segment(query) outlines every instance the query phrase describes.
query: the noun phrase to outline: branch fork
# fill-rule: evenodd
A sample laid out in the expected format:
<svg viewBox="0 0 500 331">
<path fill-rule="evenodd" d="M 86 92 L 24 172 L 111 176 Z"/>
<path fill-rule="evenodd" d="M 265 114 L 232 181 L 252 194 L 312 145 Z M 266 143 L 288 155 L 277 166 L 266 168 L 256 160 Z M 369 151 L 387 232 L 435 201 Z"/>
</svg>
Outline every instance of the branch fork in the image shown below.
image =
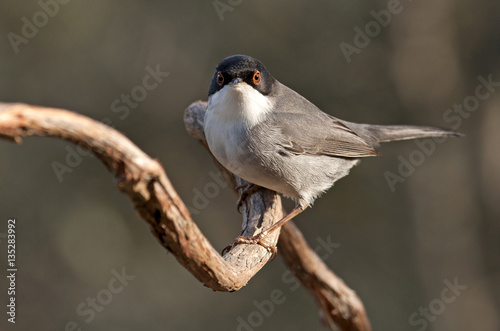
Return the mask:
<svg viewBox="0 0 500 331">
<path fill-rule="evenodd" d="M 0 137 L 19 143 L 27 136 L 48 136 L 70 141 L 90 151 L 101 160 L 117 180 L 117 188 L 129 197 L 138 213 L 149 225 L 153 234 L 164 248 L 171 252 L 179 262 L 202 283 L 215 291 L 233 292 L 241 289 L 271 259 L 271 253 L 260 245 L 236 245 L 223 256 L 216 251 L 191 218 L 186 206 L 178 195 L 160 163 L 147 155 L 127 138 L 116 130 L 90 118 L 66 110 L 21 104 L 0 103 Z M 333 330 L 335 324 L 343 331 L 369 331 L 371 328 L 361 300 L 340 278 L 333 273 L 309 246 L 301 233 L 293 223 L 289 222 L 279 230 L 271 232 L 266 238 L 273 245 L 278 244 L 279 254 L 319 307 L 323 322 Z M 243 223 L 242 236 L 253 236 L 280 220 L 284 215 L 280 196 L 269 190 L 261 188 L 247 196 L 242 205 Z M 190 105 L 185 111 L 184 120 L 187 131 L 207 148 L 203 127 L 203 121 L 206 102 L 197 101 Z M 215 161 L 229 185 L 233 190 L 248 183 L 230 173 Z"/>
</svg>

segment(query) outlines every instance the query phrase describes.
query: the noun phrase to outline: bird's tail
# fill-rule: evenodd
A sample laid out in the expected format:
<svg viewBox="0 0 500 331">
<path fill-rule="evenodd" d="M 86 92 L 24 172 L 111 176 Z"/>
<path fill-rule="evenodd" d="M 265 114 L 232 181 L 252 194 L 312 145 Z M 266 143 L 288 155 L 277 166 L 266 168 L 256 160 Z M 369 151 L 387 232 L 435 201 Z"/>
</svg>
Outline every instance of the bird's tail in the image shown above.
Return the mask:
<svg viewBox="0 0 500 331">
<path fill-rule="evenodd" d="M 463 134 L 450 130 L 424 126 L 400 125 L 386 125 L 354 124 L 358 127 L 353 128 L 356 133 L 364 139 L 373 144 L 377 144 L 382 142 L 386 142 L 412 139 L 430 137 L 451 137 L 453 136 L 458 137 L 463 136 Z M 349 127 L 352 123 L 348 123 Z"/>
<path fill-rule="evenodd" d="M 399 125 L 372 125 L 368 130 L 372 133 L 377 140 L 377 142 L 387 142 L 392 141 L 413 139 L 417 138 L 434 137 L 449 137 L 454 136 L 456 137 L 463 136 L 463 134 L 450 130 L 431 127 L 421 126 Z"/>
</svg>

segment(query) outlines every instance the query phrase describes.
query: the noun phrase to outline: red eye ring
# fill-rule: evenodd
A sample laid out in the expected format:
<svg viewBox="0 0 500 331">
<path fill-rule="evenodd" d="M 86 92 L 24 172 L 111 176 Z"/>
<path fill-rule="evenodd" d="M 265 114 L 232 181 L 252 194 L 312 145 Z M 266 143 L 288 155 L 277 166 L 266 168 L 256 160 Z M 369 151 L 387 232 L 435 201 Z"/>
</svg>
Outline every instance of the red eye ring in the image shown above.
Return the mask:
<svg viewBox="0 0 500 331">
<path fill-rule="evenodd" d="M 256 70 L 253 76 L 253 83 L 256 85 L 260 84 L 261 79 L 261 75 L 260 71 Z"/>
<path fill-rule="evenodd" d="M 224 77 L 220 71 L 218 72 L 217 73 L 216 80 L 218 85 L 221 86 L 224 84 Z"/>
</svg>

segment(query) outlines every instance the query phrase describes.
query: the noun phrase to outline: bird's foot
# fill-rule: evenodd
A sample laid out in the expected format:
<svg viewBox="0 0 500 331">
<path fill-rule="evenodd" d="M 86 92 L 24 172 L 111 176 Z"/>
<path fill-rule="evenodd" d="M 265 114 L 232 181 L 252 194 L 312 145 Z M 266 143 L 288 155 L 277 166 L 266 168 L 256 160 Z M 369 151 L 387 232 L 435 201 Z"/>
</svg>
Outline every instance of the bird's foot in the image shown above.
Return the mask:
<svg viewBox="0 0 500 331">
<path fill-rule="evenodd" d="M 267 232 L 262 232 L 254 236 L 238 236 L 233 242 L 228 245 L 223 249 L 222 254 L 223 255 L 231 250 L 235 245 L 242 244 L 250 244 L 248 245 L 256 244 L 260 245 L 270 252 L 272 255 L 269 261 L 273 260 L 276 256 L 277 250 L 276 246 L 268 244 L 265 240 L 268 234 Z"/>
<path fill-rule="evenodd" d="M 243 204 L 243 203 L 249 195 L 256 192 L 259 188 L 259 186 L 251 183 L 246 183 L 248 184 L 241 185 L 235 188 L 238 192 L 242 188 L 242 192 L 241 192 L 237 202 L 237 209 L 239 213 L 241 208 Z"/>
</svg>

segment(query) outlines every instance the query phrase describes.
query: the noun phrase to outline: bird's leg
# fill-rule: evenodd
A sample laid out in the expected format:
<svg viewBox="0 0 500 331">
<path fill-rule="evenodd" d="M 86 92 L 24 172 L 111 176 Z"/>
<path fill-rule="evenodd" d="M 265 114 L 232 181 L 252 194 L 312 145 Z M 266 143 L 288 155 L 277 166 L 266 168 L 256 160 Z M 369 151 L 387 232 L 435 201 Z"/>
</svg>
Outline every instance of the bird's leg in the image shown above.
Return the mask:
<svg viewBox="0 0 500 331">
<path fill-rule="evenodd" d="M 239 236 L 231 243 L 223 249 L 222 254 L 223 255 L 229 251 L 233 247 L 238 244 L 258 244 L 262 246 L 272 253 L 271 261 L 276 256 L 277 250 L 275 246 L 272 246 L 266 243 L 265 239 L 269 234 L 278 229 L 290 220 L 296 216 L 300 213 L 305 210 L 306 206 L 302 206 L 301 204 L 297 204 L 293 210 L 277 222 L 265 230 L 256 235 L 252 236 Z"/>
<path fill-rule="evenodd" d="M 242 208 L 243 203 L 249 195 L 256 192 L 260 187 L 260 186 L 250 183 L 246 183 L 248 184 L 241 185 L 235 188 L 238 192 L 241 188 L 242 189 L 237 202 L 237 209 L 239 213 L 241 206 Z"/>
</svg>

